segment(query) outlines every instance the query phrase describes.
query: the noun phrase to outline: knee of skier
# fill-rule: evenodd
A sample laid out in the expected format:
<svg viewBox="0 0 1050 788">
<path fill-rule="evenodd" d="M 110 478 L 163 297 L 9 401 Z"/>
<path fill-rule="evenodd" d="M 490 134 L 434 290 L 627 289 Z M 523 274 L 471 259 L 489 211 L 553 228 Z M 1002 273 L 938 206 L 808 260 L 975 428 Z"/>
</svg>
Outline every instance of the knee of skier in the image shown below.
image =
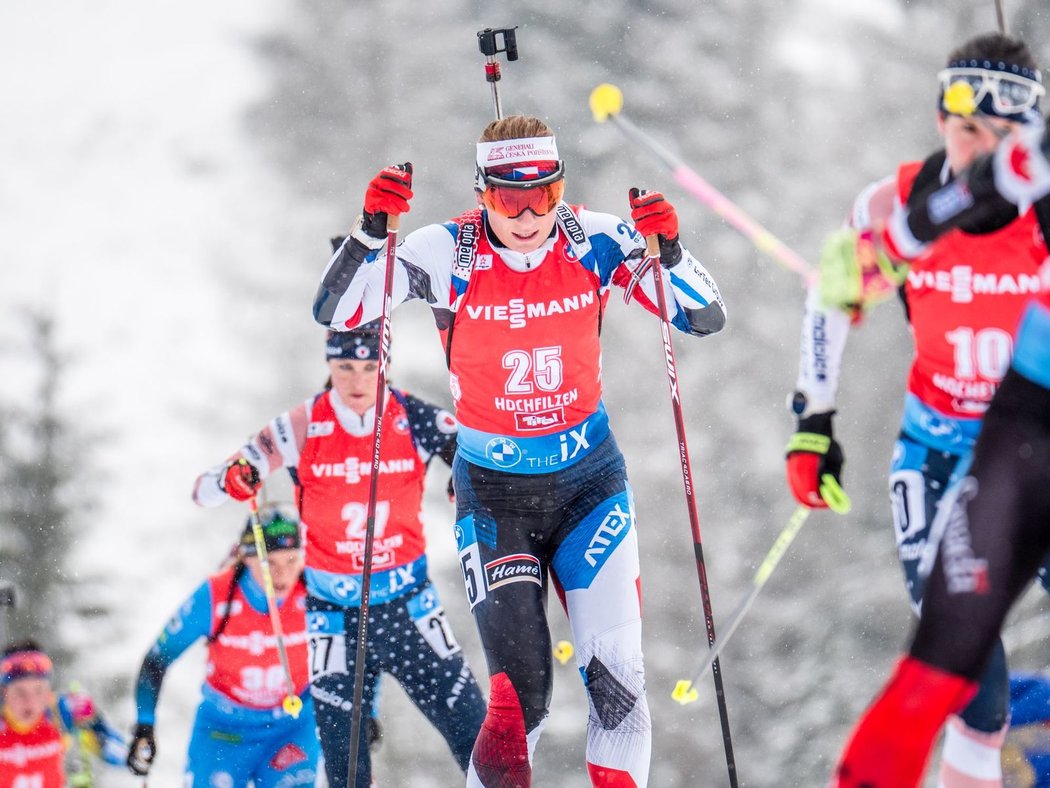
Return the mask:
<svg viewBox="0 0 1050 788">
<path fill-rule="evenodd" d="M 483 727 L 492 733 L 509 736 L 520 731 L 522 736 L 540 724 L 547 714 L 550 698 L 550 683 L 537 676 L 530 679 L 522 675 L 511 677 L 507 672 L 492 676 L 487 713 Z"/>
<path fill-rule="evenodd" d="M 583 672 L 586 689 L 593 709 L 603 729 L 610 730 L 618 728 L 637 706 L 644 695 L 644 678 L 641 658 L 615 664 L 607 664 L 595 655 L 590 657 Z"/>
</svg>

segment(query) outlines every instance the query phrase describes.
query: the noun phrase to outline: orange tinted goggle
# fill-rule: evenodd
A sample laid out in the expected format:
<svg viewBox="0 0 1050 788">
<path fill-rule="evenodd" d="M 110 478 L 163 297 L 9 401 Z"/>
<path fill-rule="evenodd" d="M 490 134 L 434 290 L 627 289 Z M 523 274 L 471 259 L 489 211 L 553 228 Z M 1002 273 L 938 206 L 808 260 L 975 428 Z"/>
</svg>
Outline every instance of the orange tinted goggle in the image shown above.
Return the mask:
<svg viewBox="0 0 1050 788">
<path fill-rule="evenodd" d="M 15 680 L 28 677 L 41 678 L 50 678 L 53 670 L 53 665 L 51 660 L 44 652 L 16 652 L 0 660 L 0 685 L 6 685 Z"/>
<path fill-rule="evenodd" d="M 489 182 L 482 194 L 485 207 L 510 219 L 519 218 L 526 210 L 530 210 L 537 216 L 545 215 L 554 209 L 564 194 L 564 180 L 560 179 L 551 183 L 526 187 L 494 184 Z"/>
</svg>

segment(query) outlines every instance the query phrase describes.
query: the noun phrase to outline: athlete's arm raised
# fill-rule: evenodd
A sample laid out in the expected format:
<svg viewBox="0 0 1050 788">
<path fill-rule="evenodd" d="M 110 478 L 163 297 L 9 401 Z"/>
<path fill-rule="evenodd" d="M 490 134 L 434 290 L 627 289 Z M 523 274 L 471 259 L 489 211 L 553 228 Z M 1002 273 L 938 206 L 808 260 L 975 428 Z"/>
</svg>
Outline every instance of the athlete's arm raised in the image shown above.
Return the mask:
<svg viewBox="0 0 1050 788">
<path fill-rule="evenodd" d="M 316 320 L 323 325 L 338 330 L 353 328 L 381 317 L 386 266 L 387 213 L 406 213 L 412 194 L 410 164 L 385 169 L 374 178 L 366 191 L 365 206 L 353 229 L 330 259 L 324 271 L 314 302 L 313 313 Z M 398 245 L 391 296 L 394 305 L 416 298 L 426 301 L 431 306 L 447 306 L 452 259 L 455 246 L 456 226 L 451 224 L 429 225 L 410 234 Z"/>
<path fill-rule="evenodd" d="M 637 192 L 636 200 L 644 203 L 645 217 L 635 210 L 637 227 L 611 214 L 580 210 L 580 219 L 594 254 L 603 292 L 612 284 L 625 288 L 633 288 L 633 295 L 649 312 L 658 313 L 654 278 L 641 270 L 645 256 L 645 232 L 658 236 L 661 249 L 661 263 L 669 275 L 662 277 L 667 303 L 672 310 L 671 323 L 682 332 L 697 335 L 714 334 L 725 326 L 726 308 L 714 279 L 704 266 L 696 260 L 680 241 L 675 211 L 658 192 Z"/>
</svg>

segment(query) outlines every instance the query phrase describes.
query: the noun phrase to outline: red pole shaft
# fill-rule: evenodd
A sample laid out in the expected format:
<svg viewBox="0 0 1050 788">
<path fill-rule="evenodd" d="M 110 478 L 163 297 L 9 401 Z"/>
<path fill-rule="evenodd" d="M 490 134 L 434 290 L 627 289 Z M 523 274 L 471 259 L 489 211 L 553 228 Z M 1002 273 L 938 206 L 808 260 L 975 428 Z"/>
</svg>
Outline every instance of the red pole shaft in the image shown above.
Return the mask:
<svg viewBox="0 0 1050 788">
<path fill-rule="evenodd" d="M 709 647 L 713 647 L 716 641 L 713 614 L 704 558 L 700 526 L 686 433 L 674 352 L 670 334 L 670 319 L 664 287 L 658 239 L 655 235 L 647 237 L 647 253 L 654 263 L 653 267 L 657 306 L 661 320 L 662 339 L 680 460 L 701 595 L 702 607 Z M 738 785 L 736 768 L 723 683 L 719 660 L 712 663 L 712 672 L 722 731 L 730 784 L 734 788 Z"/>
<path fill-rule="evenodd" d="M 393 279 L 399 223 L 399 215 L 388 213 L 384 287 L 379 355 L 379 368 L 374 409 L 373 451 L 367 511 L 360 600 L 350 734 L 350 750 L 348 762 L 348 787 L 356 787 L 364 676 L 364 665 L 366 653 L 372 562 L 382 435 L 382 426 L 389 354 L 390 324 Z"/>
</svg>

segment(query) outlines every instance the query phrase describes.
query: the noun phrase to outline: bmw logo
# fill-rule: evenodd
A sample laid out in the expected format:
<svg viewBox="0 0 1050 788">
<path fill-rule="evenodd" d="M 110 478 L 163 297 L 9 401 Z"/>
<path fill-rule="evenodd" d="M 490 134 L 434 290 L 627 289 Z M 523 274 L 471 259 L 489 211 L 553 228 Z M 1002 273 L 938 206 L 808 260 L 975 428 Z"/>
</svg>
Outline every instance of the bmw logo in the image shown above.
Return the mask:
<svg viewBox="0 0 1050 788">
<path fill-rule="evenodd" d="M 359 582 L 355 579 L 349 578 L 345 578 L 336 582 L 333 589 L 337 596 L 351 601 L 355 601 L 359 600 L 361 593 Z"/>
<path fill-rule="evenodd" d="M 940 418 L 934 415 L 927 413 L 923 413 L 920 420 L 922 427 L 931 435 L 953 444 L 959 443 L 962 438 L 961 432 L 954 421 Z"/>
<path fill-rule="evenodd" d="M 522 452 L 516 443 L 506 437 L 497 437 L 489 441 L 485 448 L 485 455 L 496 466 L 502 468 L 509 468 L 514 466 L 522 460 Z"/>
</svg>

